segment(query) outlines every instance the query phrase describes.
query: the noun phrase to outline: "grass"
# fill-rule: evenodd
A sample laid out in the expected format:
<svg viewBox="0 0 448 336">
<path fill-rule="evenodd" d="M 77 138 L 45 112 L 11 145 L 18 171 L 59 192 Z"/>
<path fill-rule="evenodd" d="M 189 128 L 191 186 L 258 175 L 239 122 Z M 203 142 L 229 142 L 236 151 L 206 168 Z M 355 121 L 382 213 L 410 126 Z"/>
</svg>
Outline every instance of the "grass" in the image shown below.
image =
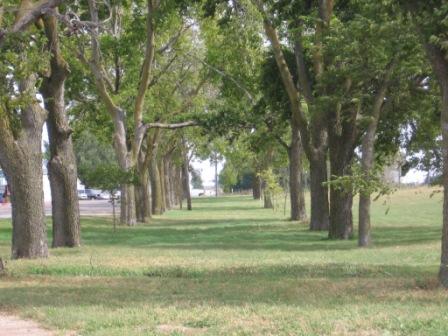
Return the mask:
<svg viewBox="0 0 448 336">
<path fill-rule="evenodd" d="M 0 277 L 0 311 L 13 313 L 34 319 L 63 335 L 68 332 L 83 335 L 362 335 L 448 335 L 448 293 L 437 285 L 436 277 L 440 254 L 441 214 L 441 193 L 431 197 L 432 188 L 399 190 L 388 199 L 375 202 L 373 210 L 374 246 L 368 249 L 358 249 L 355 241 L 328 241 L 325 233 L 309 232 L 305 223 L 290 223 L 283 215 L 283 211 L 261 210 L 259 202 L 246 197 L 232 197 L 200 199 L 193 201 L 195 210 L 191 212 L 175 210 L 154 219 L 152 223 L 133 228 L 121 227 L 113 234 L 111 220 L 84 218 L 82 222 L 83 246 L 77 249 L 52 249 L 50 259 L 7 261 L 7 276 Z M 4 220 L 0 225 L 0 256 L 9 256 L 11 234 L 10 223 Z"/>
</svg>

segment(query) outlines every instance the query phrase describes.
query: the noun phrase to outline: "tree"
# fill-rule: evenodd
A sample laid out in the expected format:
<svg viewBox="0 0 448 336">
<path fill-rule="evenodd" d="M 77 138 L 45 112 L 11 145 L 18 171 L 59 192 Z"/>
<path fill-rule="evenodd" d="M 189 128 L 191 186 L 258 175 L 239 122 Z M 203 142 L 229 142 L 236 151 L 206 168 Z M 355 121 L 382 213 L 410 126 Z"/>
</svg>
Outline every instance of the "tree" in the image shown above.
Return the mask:
<svg viewBox="0 0 448 336">
<path fill-rule="evenodd" d="M 147 145 L 147 131 L 152 128 L 167 128 L 171 129 L 190 126 L 191 124 L 179 123 L 169 124 L 170 118 L 176 118 L 194 105 L 194 98 L 204 85 L 206 76 L 197 66 L 198 62 L 190 60 L 190 55 L 182 52 L 185 45 L 187 50 L 195 38 L 194 33 L 189 31 L 187 2 L 171 1 L 162 2 L 150 0 L 130 6 L 120 1 L 108 6 L 93 0 L 88 0 L 88 8 L 91 24 L 85 31 L 91 36 L 87 42 L 82 34 L 76 47 L 77 56 L 93 78 L 95 95 L 99 98 L 113 123 L 113 142 L 118 162 L 123 170 L 136 170 L 140 176 L 141 185 L 133 186 L 123 186 L 121 210 L 121 221 L 131 225 L 136 223 L 136 207 L 139 221 L 146 221 L 149 215 L 149 186 L 148 179 L 157 181 L 150 182 L 156 187 L 166 179 L 160 175 L 160 159 L 163 155 L 156 152 L 157 144 Z M 163 197 L 163 188 L 160 193 L 156 188 L 152 194 L 152 208 L 158 212 L 164 211 L 153 198 Z M 136 46 L 145 51 L 129 54 L 128 50 Z"/>
<path fill-rule="evenodd" d="M 433 70 L 434 75 L 438 82 L 440 90 L 441 104 L 442 155 L 443 159 L 443 180 L 444 192 L 443 215 L 442 247 L 441 260 L 439 275 L 439 279 L 443 286 L 448 287 L 448 56 L 446 48 L 447 42 L 445 33 L 447 28 L 445 19 L 448 14 L 448 4 L 443 1 L 434 0 L 425 2 L 411 1 L 406 2 L 403 6 L 410 12 L 417 30 L 421 37 L 423 46 L 426 52 L 427 58 Z"/>
<path fill-rule="evenodd" d="M 116 212 L 115 208 L 116 196 L 116 192 L 122 184 L 132 184 L 136 183 L 136 179 L 135 175 L 131 172 L 127 172 L 122 170 L 115 164 L 111 165 L 102 163 L 92 170 L 88 171 L 86 175 L 86 181 L 90 186 L 106 191 L 110 192 L 110 199 L 113 209 L 113 215 L 114 231 L 116 228 Z"/>
<path fill-rule="evenodd" d="M 202 189 L 203 187 L 203 183 L 200 170 L 196 169 L 195 169 L 191 167 L 190 169 L 191 173 L 191 183 L 194 189 Z"/>
<path fill-rule="evenodd" d="M 50 155 L 48 166 L 50 184 L 52 196 L 53 247 L 72 247 L 80 245 L 80 220 L 77 190 L 77 167 L 71 138 L 72 130 L 69 126 L 65 110 L 64 84 L 68 71 L 68 66 L 62 55 L 59 45 L 58 28 L 57 19 L 53 16 L 45 16 L 44 21 L 45 31 L 48 42 L 48 49 L 51 55 L 50 66 L 50 75 L 44 78 L 40 91 L 44 99 L 44 104 L 48 114 L 47 126 L 48 130 Z"/>
<path fill-rule="evenodd" d="M 99 136 L 88 130 L 84 130 L 76 134 L 74 138 L 74 147 L 80 181 L 88 188 L 92 188 L 95 187 L 89 183 L 91 183 L 90 176 L 91 172 L 103 165 L 113 166 L 117 164 L 114 155 L 113 147 L 103 141 Z"/>
<path fill-rule="evenodd" d="M 52 9 L 58 3 L 54 1 L 44 1 L 30 7 L 28 1 L 21 1 L 18 7 L 15 2 L 9 1 L 0 5 L 0 77 L 4 80 L 0 82 L 0 156 L 0 164 L 3 168 L 12 191 L 12 222 L 13 226 L 12 243 L 12 258 L 40 258 L 48 256 L 46 228 L 44 219 L 42 153 L 41 145 L 43 125 L 48 113 L 40 106 L 40 102 L 36 97 L 37 73 L 45 71 L 48 65 L 48 53 L 42 54 L 41 50 L 45 50 L 45 41 L 37 30 L 30 25 L 40 17 L 42 8 Z M 16 10 L 17 15 L 13 15 L 10 11 L 3 13 L 3 5 L 9 5 Z M 35 42 L 30 44 L 30 38 Z"/>
</svg>

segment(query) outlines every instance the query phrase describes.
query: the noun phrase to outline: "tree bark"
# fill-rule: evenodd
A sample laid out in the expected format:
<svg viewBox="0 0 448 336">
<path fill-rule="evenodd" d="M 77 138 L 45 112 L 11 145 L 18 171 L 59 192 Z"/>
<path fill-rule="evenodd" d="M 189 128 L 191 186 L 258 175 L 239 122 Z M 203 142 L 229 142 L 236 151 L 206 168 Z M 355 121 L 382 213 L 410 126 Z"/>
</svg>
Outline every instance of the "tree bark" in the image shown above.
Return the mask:
<svg viewBox="0 0 448 336">
<path fill-rule="evenodd" d="M 292 138 L 290 146 L 288 150 L 289 158 L 289 174 L 290 172 L 289 181 L 290 192 L 291 212 L 291 221 L 303 221 L 307 219 L 306 215 L 304 195 L 302 176 L 302 160 L 301 156 L 302 152 L 302 148 L 300 138 L 298 127 L 295 127 L 293 122 L 292 129 Z"/>
<path fill-rule="evenodd" d="M 353 223 L 352 208 L 353 196 L 351 188 L 339 188 L 331 184 L 330 189 L 330 217 L 329 238 L 334 239 L 350 239 L 353 234 Z M 343 157 L 338 155 L 343 144 L 332 144 L 332 140 L 330 138 L 330 166 L 332 179 L 345 176 L 350 174 L 351 158 L 348 160 Z"/>
<path fill-rule="evenodd" d="M 56 17 L 45 17 L 44 21 L 46 35 L 48 39 L 48 47 L 51 53 L 51 75 L 44 79 L 41 91 L 44 98 L 45 107 L 48 112 L 47 126 L 50 146 L 50 159 L 48 163 L 48 170 L 52 197 L 53 247 L 74 247 L 80 245 L 80 220 L 77 190 L 77 172 L 76 163 L 71 136 L 72 131 L 69 126 L 65 112 L 64 89 L 65 80 L 68 73 L 68 67 L 60 52 Z"/>
<path fill-rule="evenodd" d="M 162 201 L 163 203 L 162 196 L 163 198 L 161 186 L 160 174 L 156 158 L 155 157 L 152 159 L 150 171 L 151 180 L 152 202 L 152 208 L 153 214 L 157 215 L 161 215 L 163 212 L 163 206 Z"/>
<path fill-rule="evenodd" d="M 163 213 L 167 210 L 166 201 L 166 190 L 165 173 L 163 161 L 163 159 L 162 157 L 158 163 L 159 175 L 160 180 L 161 196 L 162 213 Z"/>
<path fill-rule="evenodd" d="M 424 46 L 434 73 L 439 83 L 441 94 L 441 119 L 442 141 L 443 167 L 443 184 L 444 190 L 443 213 L 443 224 L 441 244 L 441 262 L 439 272 L 439 282 L 446 288 L 448 288 L 448 62 L 444 51 L 441 50 L 439 46 L 426 42 Z"/>
<path fill-rule="evenodd" d="M 13 167 L 13 171 L 5 168 L 11 188 L 12 216 L 13 227 L 12 244 L 12 259 L 27 258 L 46 258 L 48 255 L 48 250 L 44 212 L 43 191 L 42 187 L 43 183 L 42 157 L 38 150 L 33 153 L 31 148 L 27 149 L 23 148 L 22 155 L 15 157 L 16 162 Z"/>
<path fill-rule="evenodd" d="M 351 167 L 355 146 L 357 134 L 357 129 L 356 120 L 360 106 L 354 106 L 350 105 L 344 110 L 337 106 L 329 119 L 329 140 L 330 160 L 331 180 L 344 176 L 351 175 Z M 353 234 L 353 222 L 352 213 L 353 193 L 350 187 L 344 188 L 340 188 L 330 184 L 330 217 L 329 238 L 334 239 L 350 239 Z M 347 86 L 349 89 L 349 80 Z"/>
<path fill-rule="evenodd" d="M 362 141 L 361 150 L 362 154 L 361 163 L 361 169 L 363 174 L 366 179 L 369 179 L 371 174 L 374 163 L 374 149 L 376 132 L 382 108 L 395 62 L 394 61 L 388 66 L 383 80 L 374 98 L 373 105 L 367 129 Z M 358 246 L 363 247 L 368 247 L 371 243 L 371 219 L 370 215 L 371 197 L 370 192 L 362 190 L 359 197 L 359 219 Z"/>
<path fill-rule="evenodd" d="M 168 155 L 163 158 L 161 165 L 162 163 L 164 174 L 164 181 L 165 189 L 164 187 L 165 193 L 165 206 L 168 211 L 172 208 L 171 198 L 170 183 L 170 174 L 169 159 L 169 155 Z"/>
<path fill-rule="evenodd" d="M 13 231 L 12 236 L 12 258 L 44 258 L 48 256 L 48 250 L 44 212 L 42 154 L 41 145 L 43 124 L 47 115 L 37 101 L 33 101 L 27 106 L 23 107 L 20 119 L 20 129 L 16 134 L 12 129 L 2 104 L 0 104 L 0 157 L 0 163 L 6 174 L 8 183 L 11 187 L 12 215 Z M 28 94 L 31 99 L 35 99 L 35 86 L 36 80 L 35 76 L 32 76 L 18 84 L 18 89 L 21 93 Z"/>
<path fill-rule="evenodd" d="M 139 184 L 135 187 L 136 197 L 136 214 L 138 222 L 145 223 L 149 223 L 151 216 L 151 189 L 150 182 L 149 173 L 148 169 L 145 169 L 140 172 L 139 177 Z"/>
<path fill-rule="evenodd" d="M 329 212 L 328 187 L 323 183 L 327 182 L 327 169 L 326 156 L 325 152 L 318 152 L 310 162 L 310 183 L 311 205 L 311 209 L 310 230 L 315 231 L 328 230 L 329 226 Z"/>
<path fill-rule="evenodd" d="M 179 205 L 179 209 L 182 210 L 183 206 L 183 179 L 182 166 L 178 166 L 177 168 L 176 166 L 176 192 L 178 200 Z"/>
<path fill-rule="evenodd" d="M 253 196 L 254 200 L 260 200 L 261 198 L 261 180 L 257 172 L 254 174 L 253 181 Z"/>
<path fill-rule="evenodd" d="M 266 192 L 266 190 L 264 190 L 264 198 L 263 196 L 264 204 L 264 208 L 267 209 L 273 209 L 274 206 L 273 205 L 272 198 L 270 193 Z"/>
<path fill-rule="evenodd" d="M 190 187 L 189 178 L 188 160 L 189 159 L 185 158 L 183 163 L 182 164 L 182 173 L 183 193 L 184 197 L 187 201 L 187 210 L 192 210 L 192 203 Z"/>
</svg>

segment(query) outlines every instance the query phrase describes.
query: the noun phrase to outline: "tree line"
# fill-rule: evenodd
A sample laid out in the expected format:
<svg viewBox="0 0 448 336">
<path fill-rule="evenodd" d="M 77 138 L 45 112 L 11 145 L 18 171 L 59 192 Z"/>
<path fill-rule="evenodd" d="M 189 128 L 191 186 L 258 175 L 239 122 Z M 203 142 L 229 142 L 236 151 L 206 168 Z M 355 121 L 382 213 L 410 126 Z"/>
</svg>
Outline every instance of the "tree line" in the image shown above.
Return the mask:
<svg viewBox="0 0 448 336">
<path fill-rule="evenodd" d="M 254 197 L 269 199 L 269 172 L 284 170 L 283 187 L 289 191 L 292 220 L 305 220 L 304 171 L 308 173 L 311 198 L 310 230 L 327 230 L 330 239 L 351 239 L 354 234 L 352 207 L 355 194 L 359 194 L 358 246 L 369 246 L 371 242 L 370 206 L 372 194 L 389 192 L 380 179 L 381 168 L 402 150 L 406 148 L 405 168 L 416 166 L 440 173 L 446 200 L 448 183 L 448 101 L 447 26 L 448 5 L 441 1 L 296 0 L 292 1 L 225 0 L 69 1 L 58 0 L 20 1 L 5 0 L 0 6 L 0 128 L 0 163 L 12 188 L 13 228 L 12 258 L 44 257 L 48 256 L 42 196 L 42 129 L 45 123 L 49 134 L 48 168 L 52 195 L 53 247 L 80 245 L 79 209 L 76 190 L 77 176 L 87 185 L 95 186 L 108 171 L 115 170 L 111 177 L 121 190 L 120 223 L 132 226 L 139 222 L 148 222 L 153 214 L 160 214 L 187 199 L 187 208 L 191 209 L 189 186 L 190 162 L 193 156 L 208 157 L 221 153 L 227 159 L 221 180 L 233 181 L 242 172 L 250 174 Z M 448 287 L 448 203 L 444 202 L 440 281 Z"/>
</svg>

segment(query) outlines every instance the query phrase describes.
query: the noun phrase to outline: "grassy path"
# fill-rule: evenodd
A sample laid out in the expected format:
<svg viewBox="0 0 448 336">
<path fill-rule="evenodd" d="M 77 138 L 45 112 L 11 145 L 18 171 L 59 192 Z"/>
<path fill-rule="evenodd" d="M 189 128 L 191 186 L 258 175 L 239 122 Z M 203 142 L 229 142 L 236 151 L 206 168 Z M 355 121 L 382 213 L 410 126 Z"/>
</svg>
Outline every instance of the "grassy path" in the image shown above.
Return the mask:
<svg viewBox="0 0 448 336">
<path fill-rule="evenodd" d="M 326 234 L 309 232 L 305 224 L 287 222 L 282 212 L 260 209 L 260 203 L 247 197 L 234 197 L 195 200 L 195 211 L 172 211 L 148 224 L 133 228 L 121 227 L 113 234 L 110 219 L 83 219 L 83 247 L 75 250 L 65 249 L 53 250 L 49 260 L 11 261 L 7 264 L 8 274 L 0 278 L 0 312 L 8 312 L 35 319 L 61 334 L 74 330 L 84 335 L 448 335 L 448 293 L 437 286 L 436 275 L 440 250 L 441 194 L 430 197 L 431 189 L 401 190 L 388 199 L 375 202 L 373 222 L 375 247 L 368 249 L 357 249 L 355 240 L 342 242 L 326 240 Z M 9 222 L 0 222 L 0 256 L 9 256 L 11 230 Z"/>
</svg>

